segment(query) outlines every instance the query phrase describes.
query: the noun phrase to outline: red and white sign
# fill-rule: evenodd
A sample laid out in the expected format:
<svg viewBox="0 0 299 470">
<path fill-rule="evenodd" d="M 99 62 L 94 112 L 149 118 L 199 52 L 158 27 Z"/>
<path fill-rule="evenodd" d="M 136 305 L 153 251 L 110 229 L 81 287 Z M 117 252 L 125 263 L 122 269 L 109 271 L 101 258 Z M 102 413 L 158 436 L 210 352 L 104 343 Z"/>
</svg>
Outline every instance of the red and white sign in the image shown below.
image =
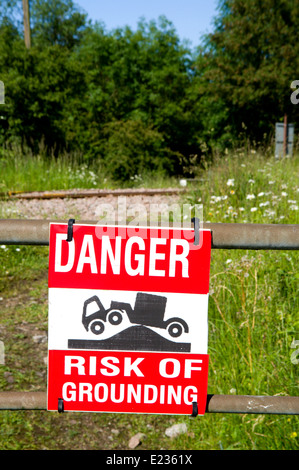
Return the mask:
<svg viewBox="0 0 299 470">
<path fill-rule="evenodd" d="M 204 414 L 206 405 L 208 373 L 207 343 L 208 339 L 208 305 L 211 235 L 209 230 L 200 230 L 200 246 L 194 246 L 194 229 L 83 225 L 73 224 L 73 241 L 67 242 L 67 224 L 50 224 L 49 277 L 49 346 L 48 369 L 48 410 L 58 410 L 58 398 L 63 398 L 64 411 L 81 411 L 147 413 L 192 414 L 192 403 L 196 401 L 199 414 Z"/>
</svg>

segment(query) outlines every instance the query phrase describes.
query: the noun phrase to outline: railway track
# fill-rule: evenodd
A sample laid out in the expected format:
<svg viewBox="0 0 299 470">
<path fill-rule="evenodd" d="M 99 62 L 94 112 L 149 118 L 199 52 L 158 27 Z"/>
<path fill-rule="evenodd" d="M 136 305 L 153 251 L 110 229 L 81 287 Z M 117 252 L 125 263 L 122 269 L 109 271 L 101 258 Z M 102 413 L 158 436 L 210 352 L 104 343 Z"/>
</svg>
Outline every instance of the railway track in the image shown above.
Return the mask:
<svg viewBox="0 0 299 470">
<path fill-rule="evenodd" d="M 0 195 L 1 200 L 0 209 L 0 219 L 10 218 L 29 219 L 51 218 L 56 219 L 74 218 L 77 220 L 98 220 L 108 213 L 119 221 L 122 218 L 126 219 L 125 210 L 128 217 L 137 217 L 134 214 L 138 209 L 147 212 L 156 210 L 165 212 L 165 208 L 179 202 L 186 191 L 186 188 L 175 188 L 158 188 L 154 189 L 142 188 L 110 189 L 79 189 L 24 192 L 11 192 Z M 158 209 L 154 208 L 159 205 Z"/>
<path fill-rule="evenodd" d="M 185 188 L 148 189 L 146 188 L 130 188 L 126 189 L 86 189 L 82 190 L 78 189 L 58 191 L 49 191 L 37 192 L 39 191 L 30 192 L 10 191 L 5 193 L 1 193 L 0 195 L 2 199 L 52 199 L 56 198 L 63 199 L 67 198 L 72 199 L 93 197 L 122 196 L 134 196 L 143 195 L 147 196 L 168 195 L 178 195 L 186 192 Z"/>
</svg>

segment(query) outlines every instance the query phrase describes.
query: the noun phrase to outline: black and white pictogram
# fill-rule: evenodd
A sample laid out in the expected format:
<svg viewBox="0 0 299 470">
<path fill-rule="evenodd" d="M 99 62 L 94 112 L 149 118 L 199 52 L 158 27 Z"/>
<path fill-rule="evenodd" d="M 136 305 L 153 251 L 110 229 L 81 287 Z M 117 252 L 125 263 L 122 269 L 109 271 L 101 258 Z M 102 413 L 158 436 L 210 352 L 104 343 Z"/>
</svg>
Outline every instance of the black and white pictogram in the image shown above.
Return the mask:
<svg viewBox="0 0 299 470">
<path fill-rule="evenodd" d="M 109 308 L 105 308 L 98 295 L 94 295 L 84 301 L 82 317 L 82 324 L 85 330 L 91 333 L 92 337 L 90 339 L 78 340 L 73 339 L 68 341 L 68 348 L 105 349 L 115 349 L 134 350 L 143 349 L 155 351 L 159 350 L 164 351 L 190 351 L 190 343 L 185 341 L 179 343 L 176 339 L 189 334 L 189 327 L 185 320 L 177 316 L 165 319 L 165 313 L 167 301 L 167 297 L 159 295 L 141 292 L 137 292 L 134 306 L 127 302 L 111 300 Z M 109 336 L 102 339 L 103 333 L 109 331 Z M 118 327 L 116 334 L 114 331 L 114 327 Z"/>
</svg>

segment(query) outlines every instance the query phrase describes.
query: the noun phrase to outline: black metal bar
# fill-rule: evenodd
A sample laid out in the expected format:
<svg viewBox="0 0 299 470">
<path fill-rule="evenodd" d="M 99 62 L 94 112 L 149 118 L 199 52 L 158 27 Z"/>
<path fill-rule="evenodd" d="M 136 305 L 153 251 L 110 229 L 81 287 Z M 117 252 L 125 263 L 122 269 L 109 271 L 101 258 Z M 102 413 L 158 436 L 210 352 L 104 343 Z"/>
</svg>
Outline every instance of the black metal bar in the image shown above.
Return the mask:
<svg viewBox="0 0 299 470">
<path fill-rule="evenodd" d="M 248 224 L 226 223 L 204 223 L 203 228 L 212 230 L 212 249 L 251 249 L 258 250 L 262 249 L 281 250 L 299 250 L 299 224 Z M 0 243 L 10 245 L 49 245 L 49 222 L 63 223 L 67 221 L 6 219 L 0 219 Z M 99 222 L 93 221 L 78 221 L 77 224 L 96 224 Z"/>
</svg>

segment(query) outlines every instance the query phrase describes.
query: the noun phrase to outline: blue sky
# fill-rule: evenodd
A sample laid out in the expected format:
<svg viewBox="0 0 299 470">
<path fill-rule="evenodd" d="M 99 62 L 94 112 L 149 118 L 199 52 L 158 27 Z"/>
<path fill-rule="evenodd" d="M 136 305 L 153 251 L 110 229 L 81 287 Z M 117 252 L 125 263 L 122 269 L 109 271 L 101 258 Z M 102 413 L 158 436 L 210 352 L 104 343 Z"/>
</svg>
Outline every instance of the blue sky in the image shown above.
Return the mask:
<svg viewBox="0 0 299 470">
<path fill-rule="evenodd" d="M 90 19 L 94 21 L 101 21 L 105 24 L 108 31 L 118 27 L 129 26 L 135 31 L 138 22 L 141 17 L 144 17 L 146 21 L 157 20 L 159 16 L 164 15 L 168 20 L 172 22 L 181 40 L 186 39 L 190 41 L 191 48 L 197 46 L 200 41 L 200 36 L 211 31 L 212 27 L 212 19 L 217 13 L 216 8 L 219 0 L 74 0 L 74 3 L 84 9 Z"/>
</svg>

